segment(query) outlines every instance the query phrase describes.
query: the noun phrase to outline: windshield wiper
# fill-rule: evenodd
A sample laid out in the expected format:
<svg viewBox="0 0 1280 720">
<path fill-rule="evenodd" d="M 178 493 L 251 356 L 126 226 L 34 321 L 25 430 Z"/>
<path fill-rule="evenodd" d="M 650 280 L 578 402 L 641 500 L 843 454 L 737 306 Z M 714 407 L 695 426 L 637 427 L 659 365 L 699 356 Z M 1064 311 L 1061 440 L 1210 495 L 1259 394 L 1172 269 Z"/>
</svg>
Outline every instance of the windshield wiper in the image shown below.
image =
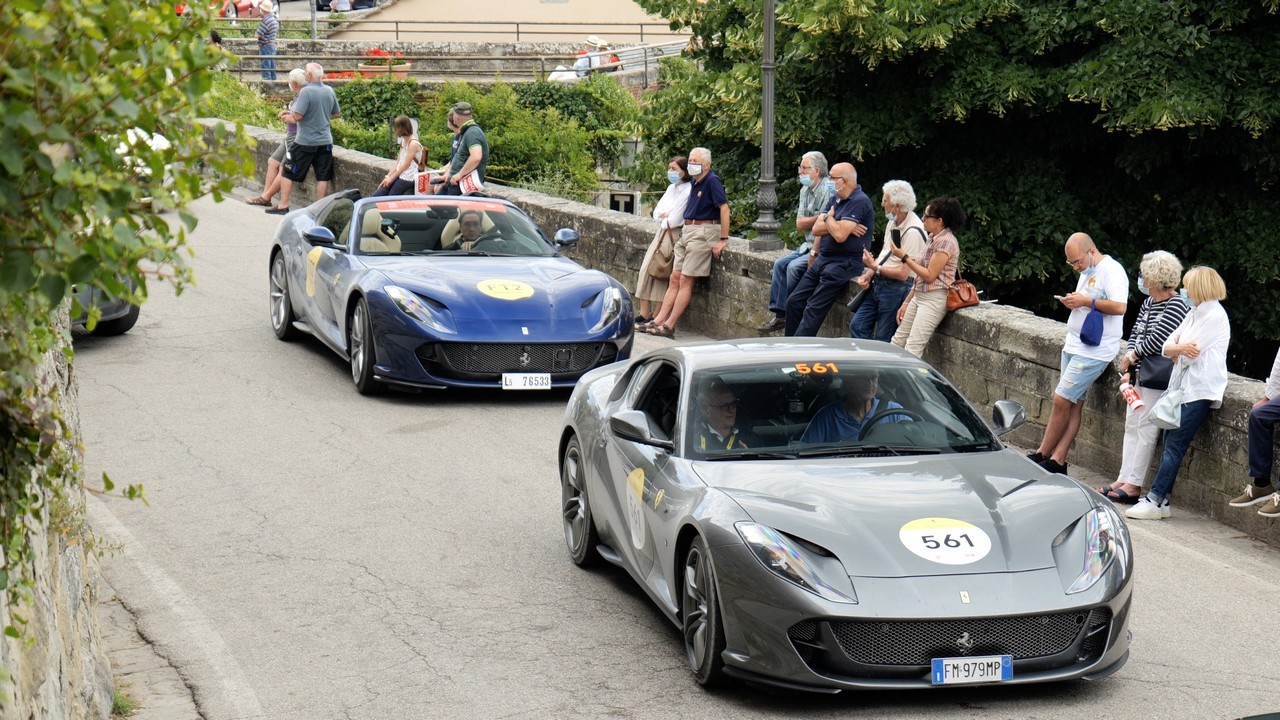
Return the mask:
<svg viewBox="0 0 1280 720">
<path fill-rule="evenodd" d="M 493 254 L 484 251 L 464 250 L 452 250 L 448 251 L 438 251 L 431 253 L 437 256 L 441 255 L 458 256 L 478 256 L 489 257 Z"/>
<path fill-rule="evenodd" d="M 794 459 L 798 456 L 794 453 L 778 452 L 750 451 L 748 452 L 731 452 L 709 456 L 704 459 L 709 461 L 732 460 L 782 459 Z"/>
<path fill-rule="evenodd" d="M 952 446 L 951 451 L 958 453 L 963 453 L 985 451 L 994 451 L 996 448 L 989 442 L 974 443 Z"/>
<path fill-rule="evenodd" d="M 800 457 L 855 457 L 871 455 L 893 455 L 897 456 L 906 455 L 937 454 L 941 451 L 937 448 L 913 446 L 866 445 L 829 447 L 801 451 L 796 454 Z"/>
</svg>

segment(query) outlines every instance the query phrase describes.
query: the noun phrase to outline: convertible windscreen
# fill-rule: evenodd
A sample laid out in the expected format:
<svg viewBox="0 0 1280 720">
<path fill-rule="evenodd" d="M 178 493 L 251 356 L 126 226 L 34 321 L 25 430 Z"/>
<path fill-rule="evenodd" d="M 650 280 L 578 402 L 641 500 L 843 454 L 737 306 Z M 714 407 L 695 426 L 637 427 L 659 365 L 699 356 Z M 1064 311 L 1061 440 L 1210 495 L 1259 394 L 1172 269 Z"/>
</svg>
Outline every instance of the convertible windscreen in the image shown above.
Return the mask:
<svg viewBox="0 0 1280 720">
<path fill-rule="evenodd" d="M 355 239 L 359 255 L 437 255 L 482 257 L 501 256 L 550 256 L 556 253 L 555 248 L 531 219 L 515 208 L 501 203 L 475 200 L 392 200 L 364 206 L 355 225 L 359 230 Z"/>
<path fill-rule="evenodd" d="M 690 457 L 734 460 L 809 457 L 866 457 L 990 451 L 1002 447 L 970 405 L 945 379 L 926 366 L 884 365 L 836 362 L 815 358 L 809 361 L 704 371 L 693 376 L 692 395 L 684 420 Z"/>
</svg>

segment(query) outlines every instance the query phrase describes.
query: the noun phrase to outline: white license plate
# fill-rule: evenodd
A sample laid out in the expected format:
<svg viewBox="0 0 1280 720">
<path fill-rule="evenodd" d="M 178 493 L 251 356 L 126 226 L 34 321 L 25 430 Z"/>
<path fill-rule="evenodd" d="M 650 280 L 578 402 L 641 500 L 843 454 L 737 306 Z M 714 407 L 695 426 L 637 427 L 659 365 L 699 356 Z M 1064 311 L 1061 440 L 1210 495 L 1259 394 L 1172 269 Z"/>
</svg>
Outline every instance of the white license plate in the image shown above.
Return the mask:
<svg viewBox="0 0 1280 720">
<path fill-rule="evenodd" d="M 507 390 L 546 390 L 552 387 L 550 373 L 502 373 L 502 389 Z"/>
<path fill-rule="evenodd" d="M 932 685 L 989 683 L 1006 681 L 1012 679 L 1012 655 L 1007 655 L 992 656 L 949 658 L 932 658 Z"/>
</svg>

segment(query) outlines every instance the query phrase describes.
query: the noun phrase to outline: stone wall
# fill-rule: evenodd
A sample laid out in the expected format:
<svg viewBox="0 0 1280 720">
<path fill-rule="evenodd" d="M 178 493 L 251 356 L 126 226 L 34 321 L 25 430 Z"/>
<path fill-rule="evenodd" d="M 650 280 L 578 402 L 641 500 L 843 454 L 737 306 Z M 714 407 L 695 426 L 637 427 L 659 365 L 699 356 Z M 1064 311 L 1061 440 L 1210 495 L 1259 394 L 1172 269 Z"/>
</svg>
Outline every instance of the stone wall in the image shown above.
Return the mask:
<svg viewBox="0 0 1280 720">
<path fill-rule="evenodd" d="M 112 679 L 109 663 L 101 646 L 96 610 L 98 579 L 97 557 L 85 551 L 84 542 L 69 543 L 66 535 L 43 525 L 32 533 L 36 579 L 31 604 L 14 610 L 27 621 L 21 638 L 0 637 L 0 666 L 9 678 L 0 675 L 0 720 L 27 720 L 31 718 L 102 719 L 109 715 L 112 705 Z M 43 370 L 50 393 L 59 393 L 62 408 L 78 440 L 79 425 L 76 377 L 58 347 L 48 354 Z M 56 521 L 69 519 L 72 535 L 79 531 L 77 518 L 83 520 L 83 494 L 78 477 L 69 480 L 68 500 L 74 507 L 54 507 L 50 510 Z M 0 603 L 0 627 L 14 623 L 6 603 Z"/>
<path fill-rule="evenodd" d="M 1031 448 L 1039 444 L 1050 409 L 1066 325 L 1011 306 L 984 305 L 952 313 L 943 323 L 925 352 L 925 359 L 940 370 L 989 416 L 994 400 L 1009 398 L 1023 403 L 1029 423 L 1012 434 L 1011 441 Z M 1225 504 L 1247 483 L 1247 414 L 1253 402 L 1262 395 L 1263 382 L 1232 375 L 1222 408 L 1214 412 L 1195 438 L 1175 486 L 1174 507 L 1198 511 L 1280 547 L 1280 523 L 1258 516 L 1253 508 L 1233 509 Z M 640 262 L 658 226 L 651 220 L 523 190 L 492 186 L 492 194 L 520 204 L 550 234 L 564 226 L 578 231 L 583 241 L 569 254 L 585 266 L 602 269 L 634 289 Z M 772 261 L 781 254 L 747 252 L 744 240 L 734 238 L 710 278 L 698 281 L 693 301 L 678 328 L 718 338 L 756 336 L 755 327 L 766 318 Z M 1109 476 L 1119 469 L 1125 406 L 1118 392 L 1118 372 L 1108 371 L 1087 397 L 1081 429 L 1067 461 Z M 345 150 L 339 157 L 339 187 L 374 188 L 392 162 Z M 823 336 L 847 337 L 850 315 L 843 305 L 848 296 L 842 293 L 821 330 Z M 265 141 L 258 151 L 257 183 L 261 183 L 265 159 L 282 133 L 251 128 L 251 134 Z"/>
</svg>

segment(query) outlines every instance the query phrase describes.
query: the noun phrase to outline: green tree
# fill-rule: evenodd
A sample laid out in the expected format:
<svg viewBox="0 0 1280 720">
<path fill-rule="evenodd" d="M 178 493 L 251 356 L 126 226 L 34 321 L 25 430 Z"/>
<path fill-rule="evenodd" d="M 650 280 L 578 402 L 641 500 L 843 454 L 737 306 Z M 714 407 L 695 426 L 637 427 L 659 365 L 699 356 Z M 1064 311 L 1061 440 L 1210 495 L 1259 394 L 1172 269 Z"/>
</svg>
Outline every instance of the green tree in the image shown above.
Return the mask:
<svg viewBox="0 0 1280 720">
<path fill-rule="evenodd" d="M 220 132 L 212 146 L 203 138 L 201 98 L 211 87 L 211 67 L 225 58 L 205 46 L 206 24 L 202 16 L 188 22 L 176 16 L 171 5 L 123 0 L 18 0 L 0 5 L 0 168 L 0 320 L 0 544 L 0 587 L 6 588 L 5 602 L 15 608 L 30 583 L 30 552 L 27 530 L 49 521 L 49 508 L 57 505 L 79 479 L 71 429 L 36 377 L 42 356 L 60 349 L 70 357 L 70 342 L 55 320 L 74 284 L 89 284 L 138 303 L 146 298 L 147 276 L 164 278 L 180 290 L 191 278 L 185 234 L 196 222 L 183 208 L 193 199 L 210 192 L 219 199 L 246 170 L 245 134 Z M 175 228 L 159 212 L 177 211 Z M 137 292 L 129 292 L 126 277 L 137 284 Z M 154 133 L 169 142 L 147 142 Z M 129 487 L 124 494 L 136 496 L 141 488 Z M 4 632 L 17 636 L 19 629 L 10 625 Z"/>
<path fill-rule="evenodd" d="M 1043 285 L 1063 286 L 1074 277 L 1063 261 L 1062 244 L 1069 232 L 1084 229 L 1133 273 L 1144 251 L 1160 248 L 1175 252 L 1186 264 L 1210 264 L 1228 278 L 1234 329 L 1233 370 L 1265 372 L 1274 348 L 1252 340 L 1280 337 L 1280 321 L 1269 309 L 1280 303 L 1280 247 L 1270 229 L 1280 217 L 1273 195 L 1280 173 L 1280 149 L 1275 124 L 1280 110 L 1277 0 L 1108 0 L 1068 4 L 1049 0 L 817 0 L 804 3 L 780 2 L 777 12 L 776 147 L 783 210 L 794 209 L 793 160 L 808 149 L 821 149 L 832 161 L 852 159 L 873 198 L 886 179 L 907 178 L 920 196 L 957 195 L 972 220 L 961 241 L 965 266 L 993 297 L 1062 318 Z M 746 212 L 735 206 L 735 226 L 742 230 L 752 222 L 759 149 L 761 8 L 755 1 L 639 0 L 645 8 L 695 32 L 697 49 L 690 58 L 664 64 L 664 85 L 646 106 L 646 143 L 654 159 L 701 144 L 712 148 L 721 175 Z"/>
</svg>

